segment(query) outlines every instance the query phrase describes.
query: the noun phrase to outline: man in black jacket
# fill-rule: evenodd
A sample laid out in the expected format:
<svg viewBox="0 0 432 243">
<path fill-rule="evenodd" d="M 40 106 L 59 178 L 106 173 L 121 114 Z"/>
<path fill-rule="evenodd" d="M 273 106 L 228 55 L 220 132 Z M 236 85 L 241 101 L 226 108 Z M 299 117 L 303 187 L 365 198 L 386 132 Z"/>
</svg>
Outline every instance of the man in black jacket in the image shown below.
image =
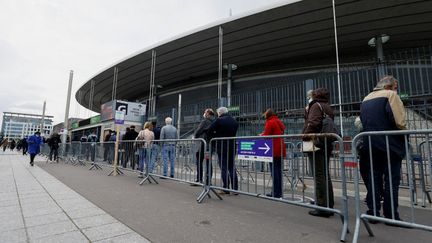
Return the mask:
<svg viewBox="0 0 432 243">
<path fill-rule="evenodd" d="M 229 188 L 229 187 L 231 181 L 231 188 L 234 190 L 238 190 L 238 180 L 237 175 L 235 169 L 234 159 L 235 155 L 235 139 L 226 139 L 224 140 L 216 140 L 216 151 L 218 155 L 218 160 L 221 171 L 221 177 L 223 184 L 223 188 Z M 238 127 L 238 123 L 233 117 L 228 114 L 228 109 L 225 107 L 221 107 L 217 109 L 218 117 L 211 125 L 209 129 L 208 135 L 212 138 L 223 137 L 235 137 Z M 229 191 L 222 191 L 218 194 L 229 194 Z M 210 145 L 213 146 L 214 144 Z"/>
<path fill-rule="evenodd" d="M 204 111 L 203 117 L 204 119 L 202 120 L 194 134 L 194 138 L 202 138 L 209 144 L 210 139 L 207 133 L 210 127 L 214 120 L 214 113 L 212 109 L 209 108 Z M 204 143 L 199 143 L 201 144 L 200 148 L 196 153 L 197 178 L 195 182 L 203 183 L 203 161 L 205 156 L 205 152 Z M 211 166 L 209 166 L 208 159 L 206 159 L 206 174 L 209 175 L 209 168 L 211 170 Z M 206 183 L 208 184 L 209 180 L 207 179 Z M 211 173 L 210 171 L 210 176 L 212 173 L 212 171 Z"/>
</svg>

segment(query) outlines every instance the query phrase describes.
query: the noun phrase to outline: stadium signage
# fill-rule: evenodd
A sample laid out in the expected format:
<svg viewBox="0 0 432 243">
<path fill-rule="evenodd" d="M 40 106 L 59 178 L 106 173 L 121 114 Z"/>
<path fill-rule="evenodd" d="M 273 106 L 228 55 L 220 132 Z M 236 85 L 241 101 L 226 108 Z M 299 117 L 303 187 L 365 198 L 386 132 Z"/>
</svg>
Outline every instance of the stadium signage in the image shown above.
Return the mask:
<svg viewBox="0 0 432 243">
<path fill-rule="evenodd" d="M 269 162 L 273 162 L 273 144 L 271 139 L 239 139 L 238 142 L 237 153 L 237 157 L 239 160 L 243 160 Z"/>
</svg>

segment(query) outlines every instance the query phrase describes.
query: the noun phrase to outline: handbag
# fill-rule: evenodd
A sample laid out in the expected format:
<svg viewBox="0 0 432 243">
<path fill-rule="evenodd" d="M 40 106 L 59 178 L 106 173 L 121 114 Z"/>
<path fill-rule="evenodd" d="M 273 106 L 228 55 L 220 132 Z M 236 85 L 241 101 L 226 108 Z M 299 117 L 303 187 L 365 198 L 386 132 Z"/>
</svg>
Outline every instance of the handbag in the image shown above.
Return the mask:
<svg viewBox="0 0 432 243">
<path fill-rule="evenodd" d="M 318 101 L 317 103 L 321 110 L 323 114 L 322 128 L 320 133 L 333 134 L 340 136 L 340 133 L 337 127 L 334 122 L 324 111 L 320 103 Z M 319 137 L 317 141 L 315 142 L 315 146 L 319 147 L 320 148 L 324 148 L 327 146 L 331 146 L 331 144 L 337 140 L 335 137 L 331 136 L 327 137 Z"/>
<path fill-rule="evenodd" d="M 321 149 L 319 148 L 314 144 L 313 140 L 309 140 L 311 141 L 303 141 L 302 144 L 302 151 L 305 152 L 313 152 Z"/>
</svg>

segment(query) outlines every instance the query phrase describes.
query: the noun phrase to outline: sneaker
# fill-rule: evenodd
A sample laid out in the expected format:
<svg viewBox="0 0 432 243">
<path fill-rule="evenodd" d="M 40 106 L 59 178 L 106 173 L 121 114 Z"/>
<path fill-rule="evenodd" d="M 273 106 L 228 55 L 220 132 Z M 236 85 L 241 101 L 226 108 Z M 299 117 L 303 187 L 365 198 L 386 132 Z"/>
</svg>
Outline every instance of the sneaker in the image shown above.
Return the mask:
<svg viewBox="0 0 432 243">
<path fill-rule="evenodd" d="M 174 178 L 174 175 L 170 175 L 170 178 Z"/>
<path fill-rule="evenodd" d="M 143 176 L 144 175 L 140 174 L 139 173 L 138 178 L 143 178 Z"/>
<path fill-rule="evenodd" d="M 32 162 L 29 164 L 32 166 L 34 166 L 34 163 Z"/>
</svg>

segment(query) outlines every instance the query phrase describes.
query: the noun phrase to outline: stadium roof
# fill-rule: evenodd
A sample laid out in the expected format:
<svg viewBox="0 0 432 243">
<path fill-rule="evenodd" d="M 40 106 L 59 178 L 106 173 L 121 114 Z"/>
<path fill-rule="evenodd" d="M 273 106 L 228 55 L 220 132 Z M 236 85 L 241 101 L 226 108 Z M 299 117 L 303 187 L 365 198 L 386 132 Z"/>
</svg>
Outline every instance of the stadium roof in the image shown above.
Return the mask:
<svg viewBox="0 0 432 243">
<path fill-rule="evenodd" d="M 162 94 L 168 92 L 211 82 L 216 84 L 218 73 L 218 40 L 219 26 L 223 27 L 223 63 L 234 63 L 240 67 L 236 72 L 236 76 L 245 76 L 303 66 L 330 64 L 335 63 L 335 52 L 332 5 L 331 0 L 324 1 L 302 1 L 280 6 L 275 6 L 221 21 L 152 46 L 110 66 L 93 77 L 78 90 L 82 92 L 82 99 L 76 92 L 76 99 L 85 107 L 89 107 L 90 87 L 91 80 L 94 80 L 94 88 L 93 111 L 99 111 L 101 104 L 111 100 L 114 66 L 119 68 L 116 99 L 134 100 L 148 96 L 149 90 L 152 49 L 156 51 L 156 67 L 155 84 L 163 86 Z M 375 51 L 367 43 L 372 37 L 383 34 L 390 35 L 390 41 L 384 45 L 385 49 L 398 49 L 428 44 L 432 38 L 432 5 L 430 1 L 402 0 L 387 0 L 383 1 L 369 0 L 336 0 L 336 11 L 338 31 L 339 52 L 342 62 L 352 60 L 356 57 Z"/>
</svg>

